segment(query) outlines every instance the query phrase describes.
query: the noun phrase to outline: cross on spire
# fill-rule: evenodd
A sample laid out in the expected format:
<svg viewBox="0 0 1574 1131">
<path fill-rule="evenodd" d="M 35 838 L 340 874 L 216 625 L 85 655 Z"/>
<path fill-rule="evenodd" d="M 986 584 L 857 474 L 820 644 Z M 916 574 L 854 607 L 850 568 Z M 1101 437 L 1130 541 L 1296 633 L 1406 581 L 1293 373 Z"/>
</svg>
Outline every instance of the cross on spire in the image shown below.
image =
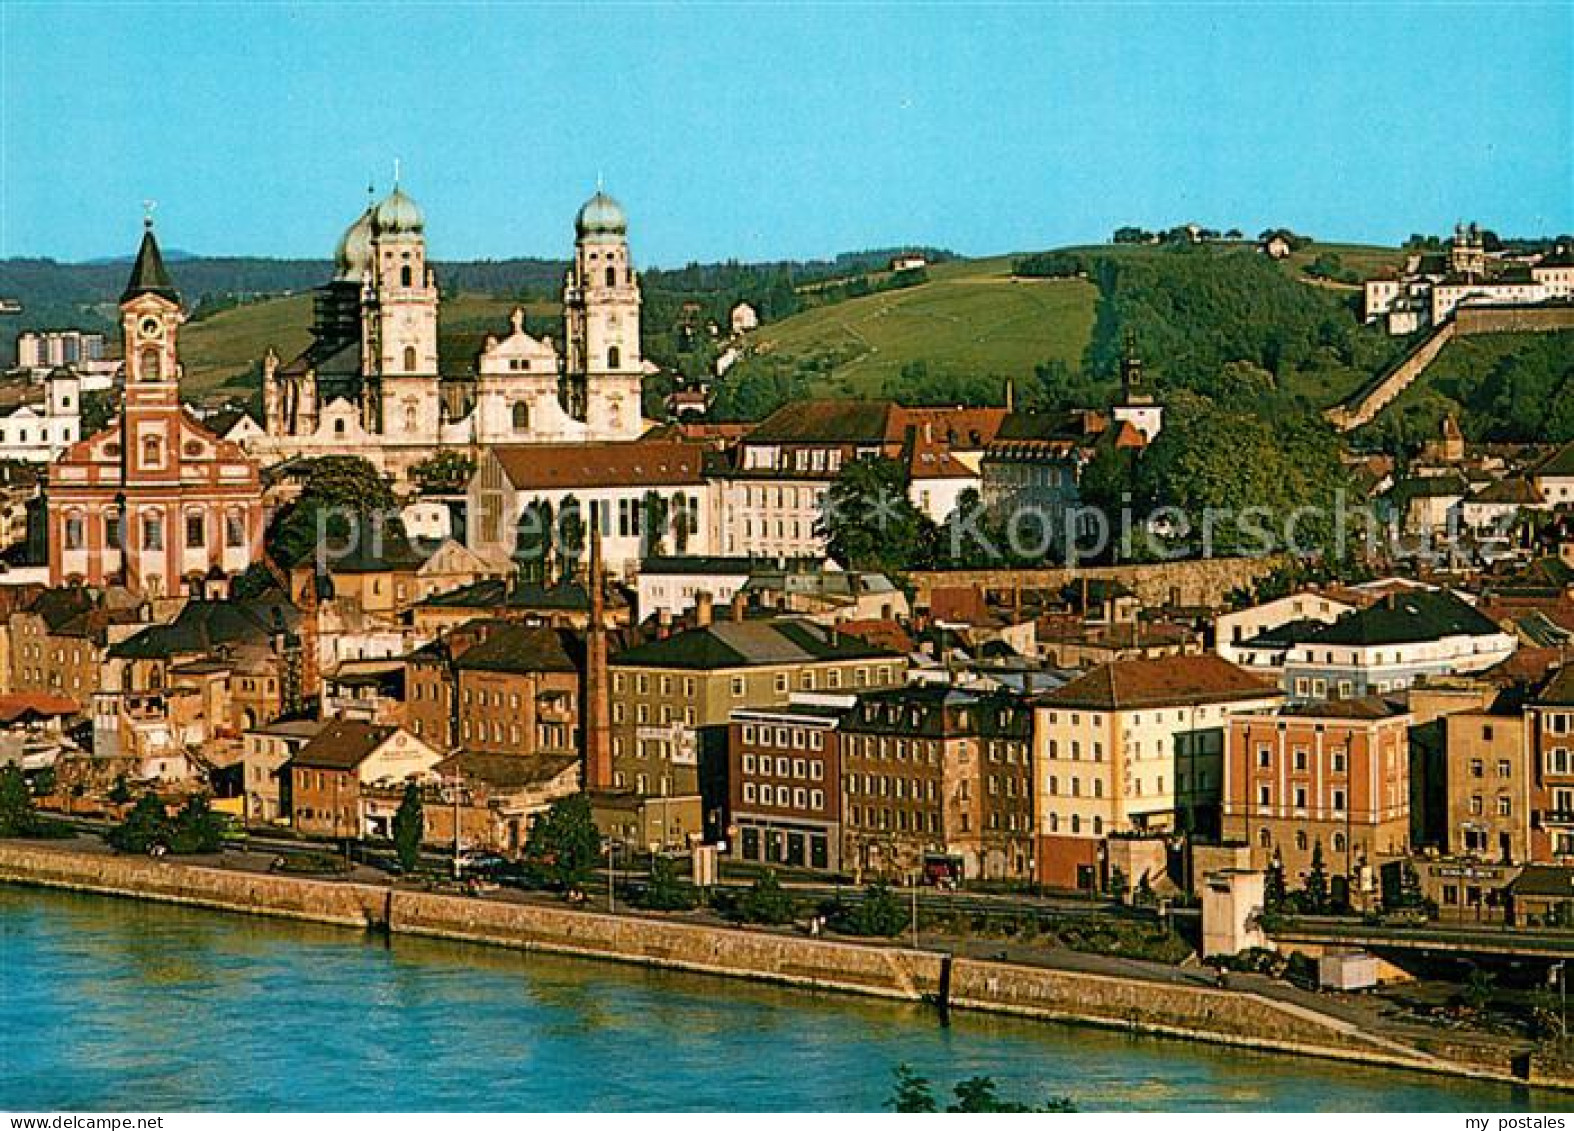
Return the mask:
<svg viewBox="0 0 1574 1131">
<path fill-rule="evenodd" d="M 142 201 L 143 213 L 143 222 L 146 230 L 152 230 L 154 223 L 154 212 L 157 206 L 157 202 L 152 199 L 145 199 Z"/>
<path fill-rule="evenodd" d="M 397 190 L 399 186 L 401 178 L 401 160 L 397 155 L 394 159 L 394 186 Z"/>
</svg>

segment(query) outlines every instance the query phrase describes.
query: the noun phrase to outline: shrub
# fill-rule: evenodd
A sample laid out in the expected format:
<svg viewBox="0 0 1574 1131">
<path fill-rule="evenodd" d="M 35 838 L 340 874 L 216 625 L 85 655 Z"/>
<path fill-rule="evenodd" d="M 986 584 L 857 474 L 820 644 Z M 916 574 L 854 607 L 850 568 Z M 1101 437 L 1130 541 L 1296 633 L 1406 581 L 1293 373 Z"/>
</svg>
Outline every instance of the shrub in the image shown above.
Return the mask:
<svg viewBox="0 0 1574 1131">
<path fill-rule="evenodd" d="M 733 909 L 734 916 L 741 922 L 770 925 L 778 925 L 792 922 L 797 912 L 796 901 L 782 889 L 774 873 L 768 871 L 757 878 L 753 886 L 736 899 Z"/>
</svg>

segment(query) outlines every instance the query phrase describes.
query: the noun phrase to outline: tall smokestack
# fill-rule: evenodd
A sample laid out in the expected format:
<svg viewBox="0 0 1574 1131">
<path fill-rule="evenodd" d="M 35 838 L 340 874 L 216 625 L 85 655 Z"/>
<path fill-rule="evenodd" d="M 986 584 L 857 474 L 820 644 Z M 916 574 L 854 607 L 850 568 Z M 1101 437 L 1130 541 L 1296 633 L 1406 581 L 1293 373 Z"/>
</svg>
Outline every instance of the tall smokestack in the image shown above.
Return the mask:
<svg viewBox="0 0 1574 1131">
<path fill-rule="evenodd" d="M 584 782 L 586 790 L 605 791 L 612 787 L 614 776 L 611 753 L 610 712 L 608 667 L 600 532 L 594 524 L 591 531 L 589 593 L 590 612 L 587 633 L 585 688 L 585 755 Z"/>
</svg>

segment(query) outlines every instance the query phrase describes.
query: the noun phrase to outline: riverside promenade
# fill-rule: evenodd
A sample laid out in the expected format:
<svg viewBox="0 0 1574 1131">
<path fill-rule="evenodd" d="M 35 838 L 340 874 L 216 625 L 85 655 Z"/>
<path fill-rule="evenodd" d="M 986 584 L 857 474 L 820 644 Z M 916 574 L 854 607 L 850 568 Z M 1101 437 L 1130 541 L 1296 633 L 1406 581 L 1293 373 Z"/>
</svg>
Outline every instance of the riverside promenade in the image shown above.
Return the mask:
<svg viewBox="0 0 1574 1131">
<path fill-rule="evenodd" d="M 1551 1073 L 1534 1057 L 1481 1056 L 1480 1050 L 1437 1049 L 1378 1029 L 1358 1014 L 1322 1008 L 1313 995 L 1298 997 L 1254 980 L 1226 990 L 1204 983 L 1190 972 L 1144 963 L 1106 964 L 1098 956 L 1066 955 L 1051 966 L 1055 952 L 1035 951 L 1030 962 L 1018 948 L 969 946 L 938 949 L 811 937 L 785 931 L 724 926 L 673 916 L 604 912 L 531 898 L 492 898 L 430 892 L 360 879 L 326 880 L 271 874 L 252 869 L 125 856 L 37 842 L 0 841 L 0 882 L 128 897 L 232 912 L 309 921 L 368 932 L 427 937 L 643 965 L 820 990 L 929 1003 L 938 1010 L 963 1009 L 1063 1021 L 1276 1052 L 1499 1081 L 1574 1088 L 1574 1080 Z"/>
</svg>

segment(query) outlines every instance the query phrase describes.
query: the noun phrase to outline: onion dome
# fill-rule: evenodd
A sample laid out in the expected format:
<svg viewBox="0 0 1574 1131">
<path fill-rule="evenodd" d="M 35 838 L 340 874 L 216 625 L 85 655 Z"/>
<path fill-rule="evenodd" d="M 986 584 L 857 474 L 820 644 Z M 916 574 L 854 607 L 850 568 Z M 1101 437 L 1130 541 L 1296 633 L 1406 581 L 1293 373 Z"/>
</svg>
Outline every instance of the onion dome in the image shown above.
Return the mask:
<svg viewBox="0 0 1574 1131">
<path fill-rule="evenodd" d="M 335 253 L 336 279 L 349 280 L 359 281 L 373 265 L 373 253 L 371 245 L 373 230 L 373 208 L 369 208 L 347 229 L 340 241 Z"/>
<path fill-rule="evenodd" d="M 376 206 L 373 212 L 373 224 L 376 235 L 407 234 L 420 234 L 424 229 L 424 216 L 415 202 L 396 185 L 392 192 Z"/>
<path fill-rule="evenodd" d="M 581 238 L 599 236 L 615 236 L 620 238 L 626 235 L 627 219 L 622 207 L 612 198 L 599 190 L 579 210 L 575 223 L 577 235 Z"/>
</svg>

